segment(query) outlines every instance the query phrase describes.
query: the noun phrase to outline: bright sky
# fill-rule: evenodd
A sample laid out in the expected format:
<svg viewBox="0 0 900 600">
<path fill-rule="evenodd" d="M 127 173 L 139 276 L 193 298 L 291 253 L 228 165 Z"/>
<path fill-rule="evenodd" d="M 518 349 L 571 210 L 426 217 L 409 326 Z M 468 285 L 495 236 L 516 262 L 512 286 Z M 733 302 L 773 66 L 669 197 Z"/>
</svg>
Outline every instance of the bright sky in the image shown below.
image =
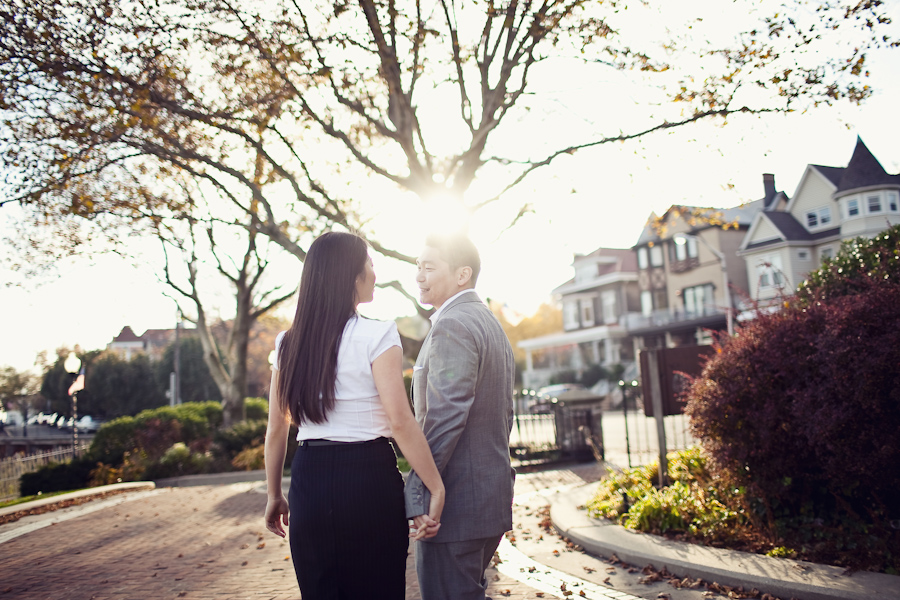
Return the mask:
<svg viewBox="0 0 900 600">
<path fill-rule="evenodd" d="M 897 109 L 900 92 L 900 65 L 895 52 L 871 56 L 871 84 L 877 92 L 863 107 L 838 106 L 784 116 L 732 119 L 725 128 L 703 123 L 635 142 L 590 150 L 561 159 L 535 177 L 528 178 L 508 203 L 532 202 L 535 213 L 526 215 L 513 229 L 497 235 L 511 215 L 500 206 L 480 212 L 469 232 L 482 253 L 483 271 L 477 287 L 482 296 L 506 302 L 513 311 L 528 315 L 549 299 L 552 289 L 570 278 L 573 253 L 587 253 L 599 247 L 630 247 L 635 243 L 650 213 L 664 211 L 672 204 L 731 207 L 763 196 L 762 173 L 774 173 L 777 188 L 792 196 L 807 163 L 845 167 L 859 135 L 889 173 L 900 173 L 900 120 Z M 20 287 L 0 287 L 0 364 L 29 370 L 39 352 L 77 344 L 86 349 L 103 349 L 126 324 L 139 334 L 148 328 L 173 328 L 177 309 L 149 266 L 137 266 L 112 255 L 90 261 L 79 259 L 59 265 L 58 272 L 42 281 L 21 281 L 16 274 L 0 271 L 0 282 L 20 281 Z M 588 81 L 556 77 L 554 91 L 558 109 L 548 127 L 592 127 L 607 120 Z M 438 216 L 439 210 L 432 206 L 412 210 L 403 218 L 374 219 L 372 224 L 382 242 L 415 256 L 427 231 L 421 224 Z M 365 315 L 386 320 L 414 313 L 409 302 L 393 291 L 377 290 L 375 302 L 362 308 Z M 398 279 L 414 291 L 414 268 L 374 256 L 378 280 Z M 299 268 L 289 262 L 280 267 L 279 280 L 299 282 Z M 10 232 L 9 210 L 0 215 L 0 226 Z M 221 315 L 228 318 L 228 298 L 221 296 Z M 548 132 L 530 132 L 546 140 Z M 281 310 L 292 315 L 292 304 Z"/>
</svg>

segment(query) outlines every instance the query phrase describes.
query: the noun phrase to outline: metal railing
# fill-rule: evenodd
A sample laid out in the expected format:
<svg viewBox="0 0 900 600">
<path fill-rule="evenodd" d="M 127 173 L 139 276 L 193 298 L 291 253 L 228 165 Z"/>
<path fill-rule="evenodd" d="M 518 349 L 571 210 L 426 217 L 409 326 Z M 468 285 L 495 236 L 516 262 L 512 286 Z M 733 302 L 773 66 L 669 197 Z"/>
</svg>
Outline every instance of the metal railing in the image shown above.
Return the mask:
<svg viewBox="0 0 900 600">
<path fill-rule="evenodd" d="M 20 493 L 20 479 L 23 474 L 34 472 L 51 463 L 69 462 L 73 457 L 73 448 L 69 447 L 53 451 L 36 453 L 28 455 L 18 455 L 0 460 L 0 502 L 18 498 Z M 78 449 L 79 454 L 88 447 L 84 446 Z"/>
</svg>

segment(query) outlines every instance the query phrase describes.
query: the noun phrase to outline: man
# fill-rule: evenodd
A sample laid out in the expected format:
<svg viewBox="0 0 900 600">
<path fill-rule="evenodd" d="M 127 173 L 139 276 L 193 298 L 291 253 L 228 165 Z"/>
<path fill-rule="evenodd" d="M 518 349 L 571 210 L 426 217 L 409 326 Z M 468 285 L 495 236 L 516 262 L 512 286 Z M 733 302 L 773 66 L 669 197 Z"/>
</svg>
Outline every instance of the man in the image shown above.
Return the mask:
<svg viewBox="0 0 900 600">
<path fill-rule="evenodd" d="M 498 321 L 473 290 L 481 267 L 478 251 L 466 236 L 430 236 L 416 264 L 421 303 L 435 307 L 431 330 L 424 341 L 414 369 L 412 391 L 416 417 L 425 434 L 446 489 L 446 500 L 439 527 L 427 518 L 428 493 L 415 473 L 411 473 L 406 486 L 407 517 L 415 520 L 416 527 L 437 535 L 417 542 L 415 553 L 422 600 L 484 600 L 487 585 L 484 574 L 504 533 L 512 528 L 512 499 L 515 473 L 510 464 L 509 437 L 513 419 L 514 361 L 511 346 Z"/>
</svg>

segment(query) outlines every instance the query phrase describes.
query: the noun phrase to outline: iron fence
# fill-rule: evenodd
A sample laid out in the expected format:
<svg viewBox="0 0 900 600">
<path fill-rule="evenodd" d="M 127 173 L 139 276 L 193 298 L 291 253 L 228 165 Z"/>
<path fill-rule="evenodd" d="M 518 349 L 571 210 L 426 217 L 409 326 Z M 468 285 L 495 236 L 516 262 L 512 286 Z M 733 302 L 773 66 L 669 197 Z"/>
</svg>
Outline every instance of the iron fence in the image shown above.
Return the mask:
<svg viewBox="0 0 900 600">
<path fill-rule="evenodd" d="M 73 448 L 69 447 L 52 451 L 36 453 L 28 455 L 18 455 L 0 460 L 0 502 L 18 498 L 20 493 L 20 479 L 23 474 L 30 473 L 38 470 L 42 467 L 51 463 L 69 462 L 73 456 Z M 79 448 L 79 454 L 88 447 L 87 446 Z"/>
</svg>

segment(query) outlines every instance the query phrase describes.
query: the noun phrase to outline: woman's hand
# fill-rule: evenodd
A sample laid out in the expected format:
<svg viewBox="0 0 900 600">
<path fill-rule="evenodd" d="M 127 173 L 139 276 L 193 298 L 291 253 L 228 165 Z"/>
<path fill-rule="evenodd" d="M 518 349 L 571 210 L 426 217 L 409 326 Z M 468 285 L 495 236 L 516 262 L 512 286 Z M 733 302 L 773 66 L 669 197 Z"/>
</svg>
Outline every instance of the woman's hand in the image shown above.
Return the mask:
<svg viewBox="0 0 900 600">
<path fill-rule="evenodd" d="M 280 497 L 269 497 L 265 511 L 265 521 L 267 529 L 283 538 L 287 537 L 284 527 L 289 526 L 289 506 L 287 501 L 282 494 Z"/>
<path fill-rule="evenodd" d="M 430 493 L 429 511 L 427 515 L 420 515 L 414 518 L 414 523 L 415 531 L 410 534 L 410 537 L 415 540 L 428 539 L 437 535 L 441 525 L 440 520 L 444 505 L 445 497 L 445 491 L 443 487 Z"/>
</svg>

